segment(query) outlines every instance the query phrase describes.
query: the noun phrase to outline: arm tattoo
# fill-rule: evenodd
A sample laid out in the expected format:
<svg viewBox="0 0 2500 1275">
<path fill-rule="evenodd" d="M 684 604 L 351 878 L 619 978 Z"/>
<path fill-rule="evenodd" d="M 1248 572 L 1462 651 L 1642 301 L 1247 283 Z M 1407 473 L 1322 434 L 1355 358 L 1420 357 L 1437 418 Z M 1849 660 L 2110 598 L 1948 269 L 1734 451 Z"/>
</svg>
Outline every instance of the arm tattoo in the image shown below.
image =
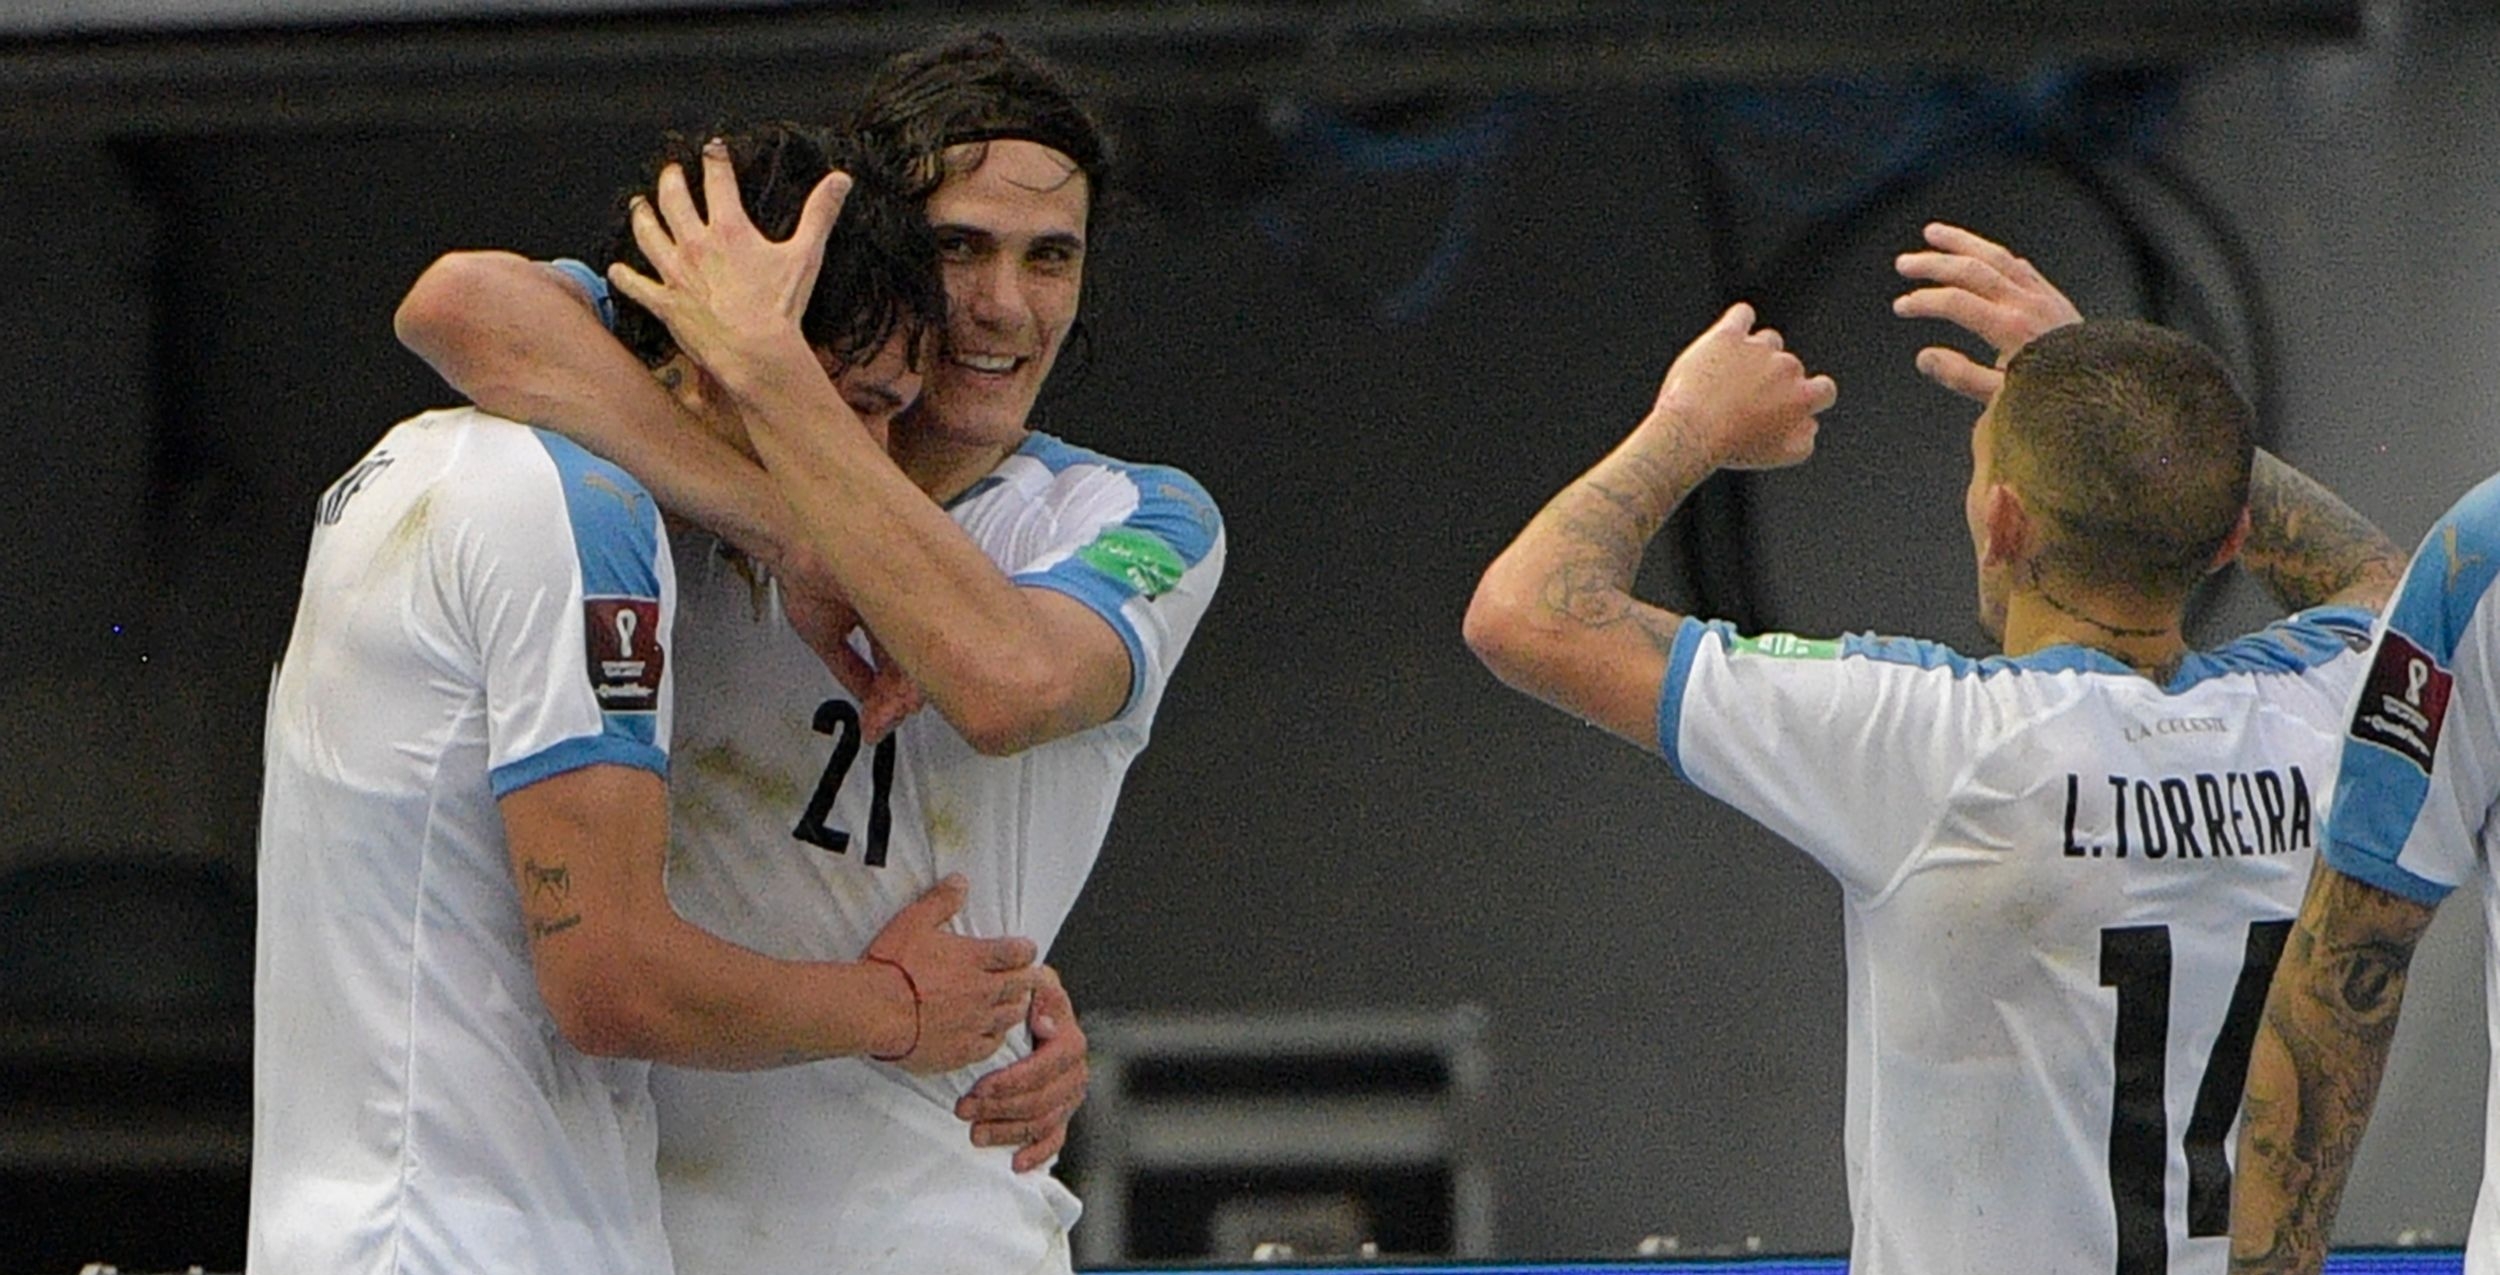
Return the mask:
<svg viewBox="0 0 2500 1275">
<path fill-rule="evenodd" d="M 581 923 L 582 915 L 572 902 L 569 869 L 561 863 L 547 864 L 525 857 L 522 867 L 523 903 L 529 937 L 534 941 L 568 930 Z"/>
<path fill-rule="evenodd" d="M 2280 604 L 2293 611 L 2319 605 L 2364 584 L 2379 586 L 2375 599 L 2381 603 L 2400 578 L 2405 564 L 2405 553 L 2365 518 L 2319 484 L 2267 452 L 2259 451 L 2252 468 L 2249 501 L 2250 529 L 2242 559 Z"/>
<path fill-rule="evenodd" d="M 1668 429 L 1646 446 L 1626 447 L 1558 495 L 1536 518 L 1559 550 L 1539 589 L 1540 602 L 1551 615 L 1589 629 L 1634 625 L 1662 651 L 1672 650 L 1678 625 L 1676 617 L 1636 599 L 1630 593 L 1647 546 L 1673 510 L 1715 468 L 1693 456 L 1683 437 Z"/>
<path fill-rule="evenodd" d="M 2321 1269 L 2346 1176 L 2367 1123 L 2395 1031 L 2411 958 L 2430 917 L 2430 910 L 2320 867 L 2275 977 L 2252 1058 L 2243 1128 L 2231 1263 L 2233 1272 L 2314 1272 Z"/>
</svg>

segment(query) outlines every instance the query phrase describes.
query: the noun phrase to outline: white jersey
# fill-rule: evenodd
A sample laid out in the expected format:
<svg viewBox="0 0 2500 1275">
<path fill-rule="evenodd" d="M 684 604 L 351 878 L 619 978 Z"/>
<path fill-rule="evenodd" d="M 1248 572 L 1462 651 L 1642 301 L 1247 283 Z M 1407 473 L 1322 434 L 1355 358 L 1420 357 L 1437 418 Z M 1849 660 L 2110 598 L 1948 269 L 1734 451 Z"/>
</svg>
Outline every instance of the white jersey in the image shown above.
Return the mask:
<svg viewBox="0 0 2500 1275">
<path fill-rule="evenodd" d="M 982 757 L 933 710 L 914 716 L 877 748 L 859 747 L 857 708 L 783 619 L 773 590 L 698 536 L 681 537 L 686 594 L 679 669 L 684 707 L 672 797 L 678 845 L 671 861 L 670 895 L 690 921 L 766 954 L 789 959 L 854 960 L 894 914 L 949 873 L 963 872 L 971 890 L 955 928 L 979 936 L 1030 936 L 1046 953 L 1095 862 L 1127 767 L 1145 746 L 1158 702 L 1219 580 L 1226 550 L 1217 511 L 1196 483 L 1178 471 L 1119 463 L 1038 434 L 949 508 L 953 517 L 1018 586 L 1056 590 L 1092 607 L 1128 646 L 1133 676 L 1128 703 L 1109 723 L 1003 758 Z M 922 1078 L 860 1058 L 740 1075 L 660 1068 L 653 1075 L 662 1118 L 661 1177 L 667 1231 L 681 1270 L 696 1275 L 837 1268 L 849 1275 L 1026 1272 L 1067 1263 L 1064 1234 L 1079 1208 L 1048 1172 L 1013 1174 L 1008 1149 L 976 1149 L 951 1106 L 979 1076 L 1030 1051 L 1022 1032 L 994 1059 L 956 1073 Z"/>
<path fill-rule="evenodd" d="M 587 1057 L 560 1037 L 537 988 L 497 799 L 585 764 L 621 764 L 665 773 L 672 704 L 666 661 L 675 580 L 655 505 L 636 481 L 557 437 L 465 408 L 427 413 L 397 426 L 321 498 L 293 634 L 269 699 L 258 882 L 254 1112 L 248 1264 L 254 1275 L 500 1271 L 642 1275 L 671 1269 L 658 1218 L 648 1064 Z"/>
<path fill-rule="evenodd" d="M 2463 1266 L 2470 1275 L 2500 1275 L 2500 1114 L 2500 1010 L 2500 892 L 2492 882 L 2493 807 L 2500 798 L 2500 610 L 2489 601 L 2500 572 L 2500 477 L 2483 481 L 2439 520 L 2414 557 L 2373 648 L 2369 676 L 2353 704 L 2332 816 L 2321 851 L 2330 867 L 2415 902 L 2432 906 L 2469 879 L 2481 883 L 2487 936 L 2485 992 L 2494 1050 L 2481 1184 Z"/>
<path fill-rule="evenodd" d="M 1660 708 L 1660 746 L 1679 773 L 1810 853 L 1843 884 L 1849 1024 L 1846 1149 L 1855 1272 L 1885 1275 L 2027 1270 L 2138 1275 L 2225 1270 L 2230 1146 L 2263 995 L 2303 889 L 2326 808 L 2345 698 L 2360 676 L 2368 613 L 2321 607 L 2188 661 L 2165 687 L 2088 648 L 2064 645 L 2015 659 L 1969 660 L 1933 643 L 1881 638 L 1737 637 L 1726 625 L 1686 621 L 1674 648 Z"/>
</svg>

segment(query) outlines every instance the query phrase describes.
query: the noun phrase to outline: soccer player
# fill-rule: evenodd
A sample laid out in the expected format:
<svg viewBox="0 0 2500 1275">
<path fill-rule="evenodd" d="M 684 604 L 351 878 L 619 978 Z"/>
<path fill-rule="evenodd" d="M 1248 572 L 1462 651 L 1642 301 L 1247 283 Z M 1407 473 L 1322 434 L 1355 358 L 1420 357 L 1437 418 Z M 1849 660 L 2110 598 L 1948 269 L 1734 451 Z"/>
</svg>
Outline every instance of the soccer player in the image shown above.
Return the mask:
<svg viewBox="0 0 2500 1275">
<path fill-rule="evenodd" d="M 667 1272 L 672 1266 L 659 1226 L 648 1059 L 735 1070 L 873 1053 L 913 1072 L 945 1071 L 993 1053 L 1041 979 L 1029 941 L 961 938 L 943 928 L 964 901 L 959 880 L 904 906 L 854 961 L 771 960 L 679 921 L 663 893 L 677 593 L 659 510 L 638 481 L 556 436 L 467 408 L 425 413 L 395 427 L 319 500 L 296 626 L 270 695 L 260 851 L 249 1267 L 256 1272 Z M 827 157 L 795 132 L 766 126 L 735 141 L 745 195 L 770 223 L 793 223 L 814 189 L 820 212 L 841 202 L 840 185 L 818 188 Z M 847 270 L 828 280 L 806 326 L 878 344 L 912 316 L 905 297 Z M 700 374 L 664 347 L 656 371 L 700 414 Z M 897 244 L 863 238 L 847 264 L 898 255 Z M 874 223 L 875 192 L 861 192 L 857 217 Z"/>
<path fill-rule="evenodd" d="M 848 131 L 913 167 L 936 238 L 950 312 L 918 405 L 892 428 L 890 454 L 857 425 L 768 298 L 799 285 L 821 227 L 776 244 L 716 210 L 708 221 L 663 190 L 646 219 L 664 288 L 637 286 L 736 403 L 764 465 L 712 451 L 694 458 L 667 400 L 597 369 L 614 344 L 585 324 L 583 308 L 507 269 L 438 309 L 447 322 L 411 341 L 473 397 L 511 390 L 561 408 L 540 417 L 643 476 L 666 503 L 699 508 L 709 492 L 738 491 L 749 503 L 713 525 L 761 527 L 754 555 L 804 583 L 819 568 L 935 707 L 880 740 L 878 712 L 816 673 L 799 627 L 737 594 L 707 622 L 690 592 L 687 621 L 738 629 L 737 654 L 706 675 L 687 665 L 685 731 L 717 736 L 722 766 L 688 768 L 674 795 L 683 820 L 785 837 L 782 856 L 687 855 L 672 867 L 671 890 L 690 916 L 744 942 L 841 946 L 868 938 L 864 922 L 951 866 L 972 878 L 968 930 L 1031 935 L 1046 951 L 1092 868 L 1124 777 L 1219 577 L 1226 552 L 1219 515 L 1198 484 L 1179 471 L 1112 460 L 1031 430 L 1030 410 L 1074 322 L 1107 150 L 1099 130 L 1047 66 L 997 36 L 971 36 L 902 54 L 882 72 Z M 661 1081 L 665 1221 L 682 1270 L 720 1273 L 839 1257 L 846 1271 L 1065 1271 L 1075 1199 L 1038 1167 L 1060 1146 L 1072 1092 L 1028 1116 L 1007 1114 L 1049 1085 L 1048 1072 L 1014 1090 L 983 1066 L 926 1082 L 877 1065 L 840 1061 L 757 1078 L 672 1073 Z M 471 333 L 489 311 L 567 334 L 567 351 L 531 369 Z M 490 362 L 499 370 L 466 380 L 460 365 Z"/>
<path fill-rule="evenodd" d="M 2228 1173 L 2221 1145 L 2234 1117 L 2255 1010 L 2315 839 L 2341 698 L 2358 677 L 2366 610 L 2322 605 L 2213 651 L 2191 651 L 2179 628 L 2190 591 L 2241 550 L 2291 605 L 2375 603 L 2393 570 L 2393 549 L 2322 492 L 2268 459 L 2252 489 L 2249 410 L 2211 354 L 2179 335 L 2129 322 L 2068 324 L 2028 342 L 1995 372 L 1939 350 L 1921 356 L 1931 376 L 1994 393 L 1974 425 L 1967 501 L 1982 621 L 2004 653 L 1984 660 L 1910 638 L 1753 636 L 1637 600 L 1628 592 L 1645 545 L 1690 490 L 1716 469 L 1802 462 L 1836 393 L 1739 304 L 1676 358 L 1649 413 L 1617 449 L 1548 504 L 1485 573 L 1465 619 L 1468 644 L 1505 682 L 1663 756 L 1679 775 L 1804 848 L 1840 880 L 1844 897 L 1850 1017 L 1846 1151 L 1858 1272 L 2222 1269 Z M 1997 246 L 1966 234 L 1901 267 L 1940 288 L 1902 306 L 2016 340 L 2053 290 Z"/>
<path fill-rule="evenodd" d="M 2500 891 L 2491 881 L 2492 810 L 2500 798 L 2499 614 L 2490 603 L 2500 565 L 2500 477 L 2484 480 L 2438 520 L 2410 563 L 2373 646 L 2368 676 L 2352 705 L 2332 811 L 2314 871 L 2267 1001 L 2251 1062 L 2232 1221 L 2234 1271 L 2314 1272 L 2322 1268 L 2338 1203 L 2384 1072 L 2414 952 L 2439 903 L 2470 878 L 2481 887 L 2487 932 L 2500 937 Z M 2485 1171 L 2466 1243 L 2465 1270 L 2480 1275 L 2500 1270 L 2500 1189 L 2491 1166 L 2500 1164 L 2500 1124 L 2486 1104 Z M 2486 986 L 2500 990 L 2500 938 L 2486 942 Z"/>
</svg>

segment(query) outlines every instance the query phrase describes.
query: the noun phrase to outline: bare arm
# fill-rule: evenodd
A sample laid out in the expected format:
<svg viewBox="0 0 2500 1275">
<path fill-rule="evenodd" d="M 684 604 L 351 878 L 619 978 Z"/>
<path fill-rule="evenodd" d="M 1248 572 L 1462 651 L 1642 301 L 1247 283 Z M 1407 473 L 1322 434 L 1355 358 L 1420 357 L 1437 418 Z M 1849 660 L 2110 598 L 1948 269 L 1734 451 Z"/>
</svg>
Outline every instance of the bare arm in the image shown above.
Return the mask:
<svg viewBox="0 0 2500 1275">
<path fill-rule="evenodd" d="M 501 800 L 514 876 L 541 993 L 561 1032 L 583 1052 L 723 1070 L 766 1068 L 831 1057 L 874 1054 L 923 1072 L 948 1070 L 987 1058 L 1024 1015 L 1027 997 L 1042 982 L 1029 939 L 967 939 L 941 929 L 963 902 L 962 882 L 943 884 L 896 915 L 856 964 L 776 961 L 715 937 L 678 917 L 666 896 L 663 873 L 667 819 L 665 785 L 658 775 L 635 767 L 593 764 L 514 791 Z"/>
<path fill-rule="evenodd" d="M 1836 392 L 1828 377 L 1810 377 L 1773 331 L 1753 332 L 1750 306 L 1736 305 L 1677 358 L 1651 411 L 1611 454 L 1554 498 L 1487 569 L 1468 608 L 1463 634 L 1471 649 L 1503 682 L 1647 749 L 1655 749 L 1658 699 L 1682 616 L 1629 594 L 1646 546 L 1676 506 L 1721 464 L 1768 465 L 1802 461 L 1813 449 L 1814 414 L 1829 406 Z"/>
<path fill-rule="evenodd" d="M 2430 907 L 2405 900 L 2320 864 L 2313 873 L 2301 912 L 2275 973 L 2251 1057 L 2232 1197 L 2232 1268 L 2234 1272 L 2315 1272 L 2322 1269 L 2334 1216 L 2385 1067 L 2414 951 L 2433 914 Z"/>
<path fill-rule="evenodd" d="M 489 412 L 553 429 L 637 476 L 669 510 L 707 528 L 787 578 L 804 579 L 809 563 L 796 560 L 794 534 L 758 465 L 686 413 L 646 367 L 604 330 L 577 285 L 549 266 L 501 251 L 447 253 L 422 273 L 393 317 L 396 336 L 461 394 Z"/>
<path fill-rule="evenodd" d="M 822 558 L 865 623 L 952 725 L 983 753 L 1010 754 L 1109 720 L 1123 706 L 1132 679 L 1127 648 L 1110 625 L 1080 602 L 1052 590 L 1018 588 L 860 427 L 805 345 L 785 298 L 805 296 L 847 183 L 837 174 L 813 196 L 790 240 L 766 241 L 744 216 L 727 156 L 707 149 L 704 162 L 709 223 L 693 210 L 682 172 L 666 169 L 657 183 L 656 204 L 636 210 L 635 231 L 664 283 L 621 268 L 610 271 L 616 286 L 652 310 L 735 401 L 802 543 Z"/>
<path fill-rule="evenodd" d="M 2401 580 L 2407 559 L 2405 552 L 2369 521 L 2322 486 L 2273 455 L 2260 450 L 2252 470 L 2249 502 L 2250 532 L 2240 556 L 2243 566 L 2263 582 L 2280 605 L 2291 611 L 2332 603 L 2381 610 Z"/>
</svg>

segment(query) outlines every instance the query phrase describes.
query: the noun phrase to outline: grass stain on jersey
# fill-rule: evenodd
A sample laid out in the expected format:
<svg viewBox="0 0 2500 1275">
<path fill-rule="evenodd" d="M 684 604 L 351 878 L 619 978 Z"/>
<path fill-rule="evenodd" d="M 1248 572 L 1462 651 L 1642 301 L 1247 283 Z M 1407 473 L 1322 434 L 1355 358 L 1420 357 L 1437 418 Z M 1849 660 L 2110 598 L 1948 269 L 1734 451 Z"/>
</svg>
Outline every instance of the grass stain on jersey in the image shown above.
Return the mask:
<svg viewBox="0 0 2500 1275">
<path fill-rule="evenodd" d="M 434 490 L 430 487 L 417 495 L 384 539 L 377 560 L 381 563 L 391 563 L 412 555 L 432 529 Z"/>
<path fill-rule="evenodd" d="M 733 743 L 724 741 L 679 749 L 674 759 L 686 782 L 672 784 L 672 810 L 677 819 L 688 826 L 714 830 L 735 829 L 738 811 L 725 808 L 720 798 L 733 792 L 764 808 L 786 808 L 794 812 L 804 805 L 802 793 L 786 776 L 778 776 L 758 764 Z"/>
<path fill-rule="evenodd" d="M 926 836 L 934 862 L 963 855 L 966 831 L 963 820 L 953 803 L 931 796 L 923 802 L 923 813 Z"/>
</svg>

